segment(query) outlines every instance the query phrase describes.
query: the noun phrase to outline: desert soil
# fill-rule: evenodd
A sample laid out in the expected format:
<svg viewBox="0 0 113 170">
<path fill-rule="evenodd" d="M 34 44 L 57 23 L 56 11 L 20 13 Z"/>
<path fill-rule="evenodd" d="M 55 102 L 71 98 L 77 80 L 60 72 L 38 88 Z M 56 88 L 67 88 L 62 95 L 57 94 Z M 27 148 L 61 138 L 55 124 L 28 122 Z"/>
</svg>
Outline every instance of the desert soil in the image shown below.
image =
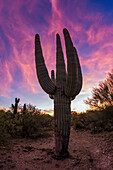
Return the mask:
<svg viewBox="0 0 113 170">
<path fill-rule="evenodd" d="M 10 170 L 14 169 L 19 170 L 58 170 L 56 169 L 63 170 L 113 170 L 113 132 L 108 132 L 110 133 L 105 132 L 98 134 L 93 135 L 88 131 L 76 131 L 72 129 L 71 130 L 70 141 L 69 146 L 69 150 L 70 156 L 67 158 L 63 160 L 56 160 L 52 157 L 54 148 L 54 136 L 52 135 L 51 137 L 38 139 L 37 140 L 27 139 L 13 139 L 11 142 L 12 144 L 10 149 L 6 149 L 4 146 L 0 150 L 0 169 L 6 170 Z"/>
</svg>

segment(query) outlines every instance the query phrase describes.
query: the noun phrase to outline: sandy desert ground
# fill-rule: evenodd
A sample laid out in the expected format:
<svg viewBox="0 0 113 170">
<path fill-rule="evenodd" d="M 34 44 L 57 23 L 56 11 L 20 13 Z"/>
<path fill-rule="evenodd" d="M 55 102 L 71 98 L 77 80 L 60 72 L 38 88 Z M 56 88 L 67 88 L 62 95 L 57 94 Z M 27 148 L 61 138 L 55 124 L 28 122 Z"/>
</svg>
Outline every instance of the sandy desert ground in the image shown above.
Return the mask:
<svg viewBox="0 0 113 170">
<path fill-rule="evenodd" d="M 98 134 L 93 135 L 88 131 L 76 131 L 72 129 L 71 130 L 70 141 L 69 146 L 69 150 L 70 156 L 67 158 L 63 160 L 56 160 L 52 157 L 54 149 L 54 136 L 52 131 L 52 137 L 37 139 L 38 140 L 26 139 L 13 139 L 11 142 L 11 148 L 9 149 L 4 148 L 4 147 L 0 149 L 0 169 L 6 170 L 10 170 L 14 169 L 19 170 L 58 170 L 56 169 L 63 170 L 112 170 L 113 168 L 113 132 L 108 132 L 110 133 L 105 132 Z"/>
</svg>

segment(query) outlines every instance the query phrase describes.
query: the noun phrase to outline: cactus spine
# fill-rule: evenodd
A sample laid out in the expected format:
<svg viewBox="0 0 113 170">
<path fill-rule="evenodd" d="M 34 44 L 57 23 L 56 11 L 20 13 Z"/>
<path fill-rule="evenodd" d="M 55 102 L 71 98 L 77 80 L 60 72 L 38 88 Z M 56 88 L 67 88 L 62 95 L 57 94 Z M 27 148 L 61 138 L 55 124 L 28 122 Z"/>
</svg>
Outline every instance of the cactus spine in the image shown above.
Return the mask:
<svg viewBox="0 0 113 170">
<path fill-rule="evenodd" d="M 18 98 L 19 99 L 15 98 L 15 105 L 12 104 L 12 108 L 14 109 L 13 114 L 14 112 L 14 117 L 16 113 L 17 115 L 18 102 L 19 104 L 20 99 Z"/>
<path fill-rule="evenodd" d="M 65 41 L 67 60 L 67 73 L 66 73 L 64 57 L 62 49 L 61 42 L 59 34 L 56 34 L 56 80 L 54 74 L 54 70 L 51 71 L 51 80 L 48 74 L 47 68 L 46 68 L 43 56 L 42 51 L 39 35 L 37 34 L 36 33 L 35 40 L 35 56 L 36 66 L 37 76 L 40 84 L 44 91 L 49 94 L 49 98 L 54 99 L 54 113 L 55 133 L 55 154 L 57 158 L 62 157 L 64 157 L 68 155 L 68 148 L 70 131 L 71 111 L 71 106 L 70 108 L 71 100 L 72 100 L 78 95 L 82 87 L 82 76 L 81 69 L 76 49 L 74 47 L 68 31 L 67 29 L 63 29 L 63 32 Z"/>
</svg>

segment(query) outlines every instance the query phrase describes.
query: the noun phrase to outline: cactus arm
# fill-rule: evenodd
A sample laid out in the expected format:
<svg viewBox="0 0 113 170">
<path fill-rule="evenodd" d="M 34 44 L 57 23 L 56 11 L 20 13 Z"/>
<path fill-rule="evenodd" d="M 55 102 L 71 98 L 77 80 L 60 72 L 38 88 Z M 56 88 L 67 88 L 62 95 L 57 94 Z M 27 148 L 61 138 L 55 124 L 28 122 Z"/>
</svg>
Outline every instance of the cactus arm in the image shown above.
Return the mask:
<svg viewBox="0 0 113 170">
<path fill-rule="evenodd" d="M 19 103 L 20 99 L 19 100 L 18 98 L 17 103 Z"/>
<path fill-rule="evenodd" d="M 75 57 L 75 52 L 73 46 L 73 44 L 68 31 L 67 29 L 63 29 L 64 36 L 65 40 L 66 51 L 67 59 L 67 73 L 66 84 L 65 91 L 65 95 L 69 97 L 73 97 L 76 96 L 76 92 L 78 83 L 77 83 L 79 75 L 78 74 L 79 71 L 78 70 L 79 68 L 77 62 L 77 58 L 76 60 L 77 54 Z"/>
<path fill-rule="evenodd" d="M 15 103 L 19 103 L 20 99 L 21 98 L 16 99 L 18 98 L 15 98 Z"/>
<path fill-rule="evenodd" d="M 55 82 L 55 77 L 54 70 L 51 70 L 51 78 L 52 82 L 56 83 Z"/>
<path fill-rule="evenodd" d="M 55 85 L 51 80 L 48 74 L 48 73 L 44 60 L 42 52 L 42 50 L 39 36 L 40 35 L 36 34 L 35 39 L 35 58 L 36 66 L 37 76 L 40 84 L 43 90 L 47 93 L 53 95 L 55 93 L 55 89 L 56 89 Z"/>
<path fill-rule="evenodd" d="M 83 82 L 82 78 L 82 74 L 79 60 L 77 52 L 75 47 L 74 46 L 74 51 L 77 64 L 77 69 L 78 67 L 77 72 L 77 87 L 75 96 L 78 95 L 81 90 L 82 86 L 82 82 Z"/>
<path fill-rule="evenodd" d="M 52 82 L 56 83 L 55 82 L 55 77 L 54 70 L 51 70 L 51 78 Z M 54 99 L 54 95 L 49 94 L 49 97 L 52 99 Z"/>
<path fill-rule="evenodd" d="M 12 107 L 14 110 L 14 105 L 12 103 Z"/>
<path fill-rule="evenodd" d="M 66 71 L 65 66 L 64 57 L 62 49 L 61 42 L 59 34 L 56 34 L 56 85 L 64 87 L 66 82 Z"/>
</svg>

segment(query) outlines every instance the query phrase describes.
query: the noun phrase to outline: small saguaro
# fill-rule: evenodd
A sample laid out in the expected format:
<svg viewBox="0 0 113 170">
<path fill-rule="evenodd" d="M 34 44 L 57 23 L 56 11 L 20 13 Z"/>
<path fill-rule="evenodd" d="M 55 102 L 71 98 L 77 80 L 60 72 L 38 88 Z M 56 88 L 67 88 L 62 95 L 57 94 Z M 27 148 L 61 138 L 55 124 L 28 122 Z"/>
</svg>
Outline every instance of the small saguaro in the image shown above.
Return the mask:
<svg viewBox="0 0 113 170">
<path fill-rule="evenodd" d="M 70 108 L 71 100 L 72 100 L 78 95 L 82 87 L 82 76 L 81 69 L 77 52 L 75 47 L 74 47 L 68 31 L 66 28 L 63 31 L 65 42 L 66 49 L 67 63 L 67 73 L 66 71 L 64 57 L 62 49 L 61 42 L 59 34 L 56 34 L 56 79 L 54 74 L 54 70 L 51 71 L 51 78 L 50 78 L 44 61 L 40 40 L 40 38 L 38 34 L 36 34 L 35 39 L 35 54 L 36 70 L 38 79 L 41 86 L 44 91 L 49 94 L 49 98 L 54 99 L 54 118 L 55 146 L 55 154 L 56 158 L 65 157 L 69 155 L 68 148 L 70 131 L 71 111 L 71 106 Z"/>
<path fill-rule="evenodd" d="M 24 113 L 26 110 L 26 104 L 24 104 L 23 109 Z"/>
<path fill-rule="evenodd" d="M 12 104 L 12 108 L 14 109 L 13 113 L 15 114 L 13 115 L 17 114 L 18 102 L 19 104 L 20 99 L 18 98 L 19 99 L 15 98 L 15 105 Z"/>
</svg>

